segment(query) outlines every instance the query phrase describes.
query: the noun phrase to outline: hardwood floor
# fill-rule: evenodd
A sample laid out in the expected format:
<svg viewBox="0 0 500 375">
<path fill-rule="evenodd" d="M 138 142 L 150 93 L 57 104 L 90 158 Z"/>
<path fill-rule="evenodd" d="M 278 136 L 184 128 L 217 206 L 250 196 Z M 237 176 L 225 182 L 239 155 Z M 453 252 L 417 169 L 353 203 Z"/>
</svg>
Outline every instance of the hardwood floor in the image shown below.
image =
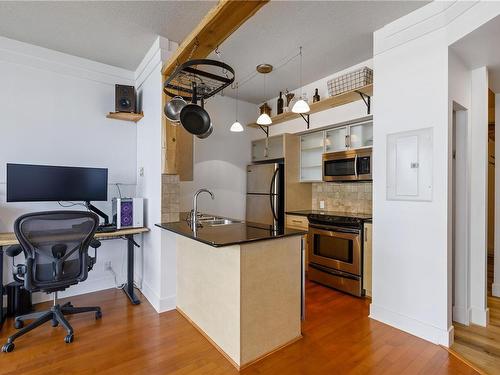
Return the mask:
<svg viewBox="0 0 500 375">
<path fill-rule="evenodd" d="M 75 342 L 66 345 L 63 340 L 65 333 L 60 327 L 54 328 L 46 325 L 17 340 L 15 352 L 6 354 L 0 352 L 0 371 L 1 375 L 14 374 L 128 374 L 238 374 L 229 362 L 192 326 L 176 310 L 158 315 L 143 296 L 141 305 L 131 306 L 121 291 L 113 289 L 70 298 L 75 306 L 100 305 L 103 310 L 103 319 L 95 322 L 93 314 L 70 317 L 70 321 L 75 330 Z M 307 286 L 307 316 L 303 326 L 303 339 L 269 356 L 241 372 L 243 374 L 432 374 L 477 374 L 474 370 L 442 348 L 368 318 L 369 301 L 349 296 L 309 282 Z M 3 343 L 8 334 L 15 331 L 9 319 L 0 334 L 0 338 Z"/>
<path fill-rule="evenodd" d="M 488 305 L 490 313 L 490 321 L 488 327 L 483 327 L 475 325 L 465 326 L 454 322 L 455 332 L 455 341 L 452 349 L 459 355 L 463 357 L 477 368 L 488 374 L 495 375 L 500 374 L 500 298 L 491 296 L 491 286 L 493 282 L 493 256 L 488 255 Z"/>
</svg>

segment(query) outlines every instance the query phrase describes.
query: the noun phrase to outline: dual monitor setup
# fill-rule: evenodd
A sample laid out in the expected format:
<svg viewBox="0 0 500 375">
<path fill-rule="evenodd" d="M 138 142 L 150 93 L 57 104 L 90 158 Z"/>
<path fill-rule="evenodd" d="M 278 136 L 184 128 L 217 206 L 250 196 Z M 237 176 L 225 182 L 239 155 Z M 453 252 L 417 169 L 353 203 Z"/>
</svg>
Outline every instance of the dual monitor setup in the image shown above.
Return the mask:
<svg viewBox="0 0 500 375">
<path fill-rule="evenodd" d="M 108 201 L 108 168 L 95 168 L 39 165 L 7 163 L 7 202 L 81 202 L 89 210 L 94 212 L 103 218 L 104 222 L 100 227 L 99 231 L 111 231 L 126 227 L 143 227 L 143 203 L 141 198 L 117 198 L 112 200 L 113 222 L 109 223 L 109 216 L 90 203 L 94 201 Z"/>
</svg>

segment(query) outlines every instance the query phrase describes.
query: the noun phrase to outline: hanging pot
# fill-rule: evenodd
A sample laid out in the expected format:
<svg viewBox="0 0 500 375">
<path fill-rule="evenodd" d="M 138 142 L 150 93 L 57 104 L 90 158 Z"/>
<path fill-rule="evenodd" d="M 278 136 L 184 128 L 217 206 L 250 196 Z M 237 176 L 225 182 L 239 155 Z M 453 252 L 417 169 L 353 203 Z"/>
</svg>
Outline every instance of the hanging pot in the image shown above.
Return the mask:
<svg viewBox="0 0 500 375">
<path fill-rule="evenodd" d="M 207 111 L 203 108 L 204 102 L 202 96 L 201 103 L 201 107 L 197 103 L 197 89 L 196 84 L 194 81 L 192 84 L 192 89 L 193 93 L 192 102 L 183 107 L 180 113 L 180 121 L 184 128 L 190 133 L 194 135 L 203 137 L 203 138 L 207 137 L 211 134 L 212 130 L 212 125 L 210 117 Z"/>
<path fill-rule="evenodd" d="M 168 102 L 166 104 L 164 108 L 164 112 L 167 119 L 173 123 L 179 123 L 180 121 L 180 113 L 182 109 L 183 108 L 187 105 L 186 101 L 180 96 L 175 96 Z"/>
</svg>

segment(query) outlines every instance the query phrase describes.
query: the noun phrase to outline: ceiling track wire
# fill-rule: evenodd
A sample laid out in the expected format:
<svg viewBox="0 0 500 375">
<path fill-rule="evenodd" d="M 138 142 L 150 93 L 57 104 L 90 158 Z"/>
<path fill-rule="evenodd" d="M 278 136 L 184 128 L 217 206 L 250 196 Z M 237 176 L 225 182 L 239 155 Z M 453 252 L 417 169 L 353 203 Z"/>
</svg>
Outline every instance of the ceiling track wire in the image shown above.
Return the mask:
<svg viewBox="0 0 500 375">
<path fill-rule="evenodd" d="M 271 64 L 274 66 L 273 70 L 276 71 L 280 69 L 285 66 L 299 56 L 300 56 L 300 52 L 299 52 L 290 57 L 282 59 L 278 64 Z M 247 83 L 255 77 L 255 76 L 259 73 L 255 71 L 245 76 L 245 78 L 240 81 L 238 81 L 238 86 L 240 87 Z"/>
</svg>

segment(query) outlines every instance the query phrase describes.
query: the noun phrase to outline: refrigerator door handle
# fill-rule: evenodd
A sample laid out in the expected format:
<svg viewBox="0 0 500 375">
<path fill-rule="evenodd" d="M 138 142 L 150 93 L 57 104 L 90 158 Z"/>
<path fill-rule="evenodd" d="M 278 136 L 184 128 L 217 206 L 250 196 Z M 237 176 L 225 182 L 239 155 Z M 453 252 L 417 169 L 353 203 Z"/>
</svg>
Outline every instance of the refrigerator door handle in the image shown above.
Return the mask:
<svg viewBox="0 0 500 375">
<path fill-rule="evenodd" d="M 269 197 L 270 197 L 270 200 L 271 210 L 274 218 L 277 222 L 278 218 L 275 210 L 275 206 L 274 202 L 275 198 L 274 189 L 277 176 L 279 169 L 280 168 L 277 168 L 274 173 L 271 181 Z"/>
</svg>

